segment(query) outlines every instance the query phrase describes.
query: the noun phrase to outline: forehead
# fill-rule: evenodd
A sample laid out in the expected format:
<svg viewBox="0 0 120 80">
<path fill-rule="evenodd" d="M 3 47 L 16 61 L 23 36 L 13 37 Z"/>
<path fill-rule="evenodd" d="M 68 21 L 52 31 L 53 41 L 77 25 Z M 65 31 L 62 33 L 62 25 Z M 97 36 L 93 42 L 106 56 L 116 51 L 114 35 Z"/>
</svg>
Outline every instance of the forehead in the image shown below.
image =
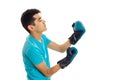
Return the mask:
<svg viewBox="0 0 120 80">
<path fill-rule="evenodd" d="M 39 13 L 36 14 L 32 17 L 37 18 L 41 18 L 41 14 Z"/>
</svg>

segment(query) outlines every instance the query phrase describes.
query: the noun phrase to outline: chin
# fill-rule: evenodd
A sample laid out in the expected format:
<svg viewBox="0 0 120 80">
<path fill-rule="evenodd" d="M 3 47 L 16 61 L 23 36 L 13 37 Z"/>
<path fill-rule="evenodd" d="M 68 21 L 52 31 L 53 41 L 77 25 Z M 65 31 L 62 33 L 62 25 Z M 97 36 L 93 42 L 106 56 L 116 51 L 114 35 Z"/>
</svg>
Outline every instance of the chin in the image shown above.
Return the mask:
<svg viewBox="0 0 120 80">
<path fill-rule="evenodd" d="M 45 32 L 47 29 L 46 27 Z"/>
<path fill-rule="evenodd" d="M 47 31 L 47 29 L 46 29 L 42 32 Z"/>
</svg>

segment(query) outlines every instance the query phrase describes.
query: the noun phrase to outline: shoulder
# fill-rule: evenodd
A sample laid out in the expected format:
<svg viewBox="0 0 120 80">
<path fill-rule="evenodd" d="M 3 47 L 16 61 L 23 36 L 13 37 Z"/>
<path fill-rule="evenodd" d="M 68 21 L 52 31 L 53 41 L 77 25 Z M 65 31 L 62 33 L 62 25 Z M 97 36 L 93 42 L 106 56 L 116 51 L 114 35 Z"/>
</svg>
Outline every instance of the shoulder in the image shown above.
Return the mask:
<svg viewBox="0 0 120 80">
<path fill-rule="evenodd" d="M 47 45 L 52 41 L 44 34 L 43 33 L 42 38 Z"/>
<path fill-rule="evenodd" d="M 42 34 L 42 39 L 46 40 L 50 39 L 44 34 Z"/>
<path fill-rule="evenodd" d="M 42 34 L 42 38 L 46 38 L 48 37 L 44 34 Z"/>
<path fill-rule="evenodd" d="M 38 49 L 39 48 L 38 45 L 38 41 L 36 41 L 33 37 L 29 35 L 26 40 L 24 44 L 23 49 L 24 51 L 28 51 L 33 50 L 33 51 Z"/>
</svg>

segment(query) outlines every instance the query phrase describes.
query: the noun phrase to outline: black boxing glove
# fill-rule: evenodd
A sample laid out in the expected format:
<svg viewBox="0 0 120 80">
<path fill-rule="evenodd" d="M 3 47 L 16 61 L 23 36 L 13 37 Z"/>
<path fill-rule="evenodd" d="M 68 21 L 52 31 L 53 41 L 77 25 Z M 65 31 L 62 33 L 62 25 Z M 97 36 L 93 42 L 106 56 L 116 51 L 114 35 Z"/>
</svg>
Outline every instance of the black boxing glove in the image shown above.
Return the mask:
<svg viewBox="0 0 120 80">
<path fill-rule="evenodd" d="M 85 29 L 83 25 L 80 21 L 76 21 L 76 22 L 72 24 L 73 29 L 74 33 L 69 37 L 70 43 L 74 45 L 74 43 L 75 45 L 78 41 L 82 36 L 85 32 Z"/>
<path fill-rule="evenodd" d="M 62 69 L 63 69 L 71 63 L 77 54 L 78 52 L 76 48 L 74 47 L 69 47 L 67 50 L 67 56 L 61 60 L 56 63 L 59 64 Z"/>
</svg>

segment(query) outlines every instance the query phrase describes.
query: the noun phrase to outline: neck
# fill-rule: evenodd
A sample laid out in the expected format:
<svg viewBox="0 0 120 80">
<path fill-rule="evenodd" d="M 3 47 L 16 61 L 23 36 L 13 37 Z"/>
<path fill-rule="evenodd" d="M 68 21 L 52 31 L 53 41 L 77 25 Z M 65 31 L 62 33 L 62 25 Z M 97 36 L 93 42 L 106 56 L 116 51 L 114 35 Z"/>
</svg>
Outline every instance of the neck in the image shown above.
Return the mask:
<svg viewBox="0 0 120 80">
<path fill-rule="evenodd" d="M 41 41 L 42 32 L 41 34 L 37 34 L 31 33 L 32 36 L 37 40 L 41 42 L 42 40 Z"/>
</svg>

